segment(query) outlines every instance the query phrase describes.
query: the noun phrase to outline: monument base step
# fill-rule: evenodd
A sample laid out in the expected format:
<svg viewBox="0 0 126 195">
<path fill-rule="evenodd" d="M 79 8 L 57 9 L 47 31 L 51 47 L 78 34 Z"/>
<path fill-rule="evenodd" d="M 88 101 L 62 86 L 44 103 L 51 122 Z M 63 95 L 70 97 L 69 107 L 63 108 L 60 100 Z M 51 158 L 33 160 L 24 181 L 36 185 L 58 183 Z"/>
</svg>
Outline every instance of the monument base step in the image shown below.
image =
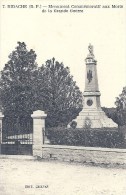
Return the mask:
<svg viewBox="0 0 126 195">
<path fill-rule="evenodd" d="M 79 114 L 79 116 L 75 119 L 73 120 L 77 122 L 77 128 L 83 128 L 88 126 L 89 124 L 90 128 L 117 128 L 118 126 L 112 119 L 108 118 L 104 112 L 100 109 L 95 109 L 91 110 L 82 110 Z"/>
</svg>

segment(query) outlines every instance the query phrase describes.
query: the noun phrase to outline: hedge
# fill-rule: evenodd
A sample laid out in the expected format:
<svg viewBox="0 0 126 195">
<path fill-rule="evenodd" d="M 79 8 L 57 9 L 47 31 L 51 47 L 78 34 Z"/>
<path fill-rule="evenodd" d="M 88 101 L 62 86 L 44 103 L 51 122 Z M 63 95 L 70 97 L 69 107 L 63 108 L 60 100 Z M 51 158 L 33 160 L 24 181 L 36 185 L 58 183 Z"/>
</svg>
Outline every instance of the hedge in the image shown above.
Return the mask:
<svg viewBox="0 0 126 195">
<path fill-rule="evenodd" d="M 117 130 L 111 129 L 76 129 L 68 128 L 70 129 L 64 128 L 48 128 L 50 129 L 46 129 L 46 133 L 47 137 L 52 145 L 64 145 L 79 146 L 98 147 L 117 148 L 121 148 L 123 147 L 124 139 L 124 135 L 116 129 Z"/>
</svg>

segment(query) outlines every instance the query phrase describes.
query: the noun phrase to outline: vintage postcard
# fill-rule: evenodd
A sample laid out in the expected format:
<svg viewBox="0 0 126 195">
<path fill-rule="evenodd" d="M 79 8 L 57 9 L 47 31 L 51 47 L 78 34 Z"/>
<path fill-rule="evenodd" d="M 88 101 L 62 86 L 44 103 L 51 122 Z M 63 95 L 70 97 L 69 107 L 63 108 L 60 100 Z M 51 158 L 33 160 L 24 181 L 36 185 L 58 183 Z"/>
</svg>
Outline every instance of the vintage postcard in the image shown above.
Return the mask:
<svg viewBox="0 0 126 195">
<path fill-rule="evenodd" d="M 126 130 L 126 0 L 1 0 L 0 3 L 0 194 L 3 195 L 110 195 L 126 195 Z"/>
</svg>

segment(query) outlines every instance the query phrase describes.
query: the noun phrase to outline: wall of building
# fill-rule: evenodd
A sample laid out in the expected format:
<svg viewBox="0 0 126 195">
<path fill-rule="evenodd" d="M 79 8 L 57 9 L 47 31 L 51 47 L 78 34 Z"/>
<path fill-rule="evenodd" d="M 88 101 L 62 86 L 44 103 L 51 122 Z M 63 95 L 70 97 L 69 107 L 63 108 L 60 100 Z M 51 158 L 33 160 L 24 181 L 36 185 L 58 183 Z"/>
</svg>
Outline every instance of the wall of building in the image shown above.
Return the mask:
<svg viewBox="0 0 126 195">
<path fill-rule="evenodd" d="M 52 145 L 43 145 L 42 148 L 42 158 L 50 160 L 48 159 L 63 161 L 75 162 L 86 163 L 105 164 L 118 164 L 122 165 L 126 164 L 126 149 L 116 149 L 104 148 L 82 147 L 70 146 Z"/>
</svg>

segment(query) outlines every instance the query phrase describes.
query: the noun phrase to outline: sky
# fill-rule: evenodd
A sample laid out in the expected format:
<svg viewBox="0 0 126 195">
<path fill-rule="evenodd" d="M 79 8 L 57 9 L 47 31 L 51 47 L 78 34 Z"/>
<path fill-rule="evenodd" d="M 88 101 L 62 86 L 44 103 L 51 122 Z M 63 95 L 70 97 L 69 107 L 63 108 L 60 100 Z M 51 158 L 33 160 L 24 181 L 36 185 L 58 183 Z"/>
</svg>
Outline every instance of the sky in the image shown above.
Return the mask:
<svg viewBox="0 0 126 195">
<path fill-rule="evenodd" d="M 85 59 L 88 53 L 88 46 L 90 42 L 94 47 L 94 54 L 97 61 L 97 66 L 99 87 L 101 94 L 101 106 L 114 107 L 115 98 L 121 93 L 124 86 L 126 86 L 126 4 L 124 0 L 96 0 L 92 1 L 88 0 L 70 0 L 64 0 L 60 1 L 56 0 L 33 0 L 29 1 L 27 0 L 23 1 L 13 0 L 2 0 L 0 5 L 1 7 L 0 44 L 0 55 L 1 53 L 0 67 L 1 71 L 8 60 L 8 56 L 16 47 L 18 41 L 26 43 L 28 50 L 33 49 L 37 55 L 37 62 L 40 67 L 46 60 L 55 57 L 56 60 L 63 63 L 70 68 L 70 72 L 82 92 L 84 91 L 85 83 Z M 110 5 L 110 8 L 103 8 L 99 9 L 95 8 L 84 9 L 84 13 L 42 13 L 42 7 L 30 9 L 28 5 L 34 5 L 48 6 L 49 4 L 54 5 L 102 5 Z M 7 5 L 27 5 L 27 8 L 8 8 Z M 123 5 L 123 8 L 111 8 L 112 4 L 117 5 Z M 2 8 L 4 4 L 6 8 Z"/>
</svg>

